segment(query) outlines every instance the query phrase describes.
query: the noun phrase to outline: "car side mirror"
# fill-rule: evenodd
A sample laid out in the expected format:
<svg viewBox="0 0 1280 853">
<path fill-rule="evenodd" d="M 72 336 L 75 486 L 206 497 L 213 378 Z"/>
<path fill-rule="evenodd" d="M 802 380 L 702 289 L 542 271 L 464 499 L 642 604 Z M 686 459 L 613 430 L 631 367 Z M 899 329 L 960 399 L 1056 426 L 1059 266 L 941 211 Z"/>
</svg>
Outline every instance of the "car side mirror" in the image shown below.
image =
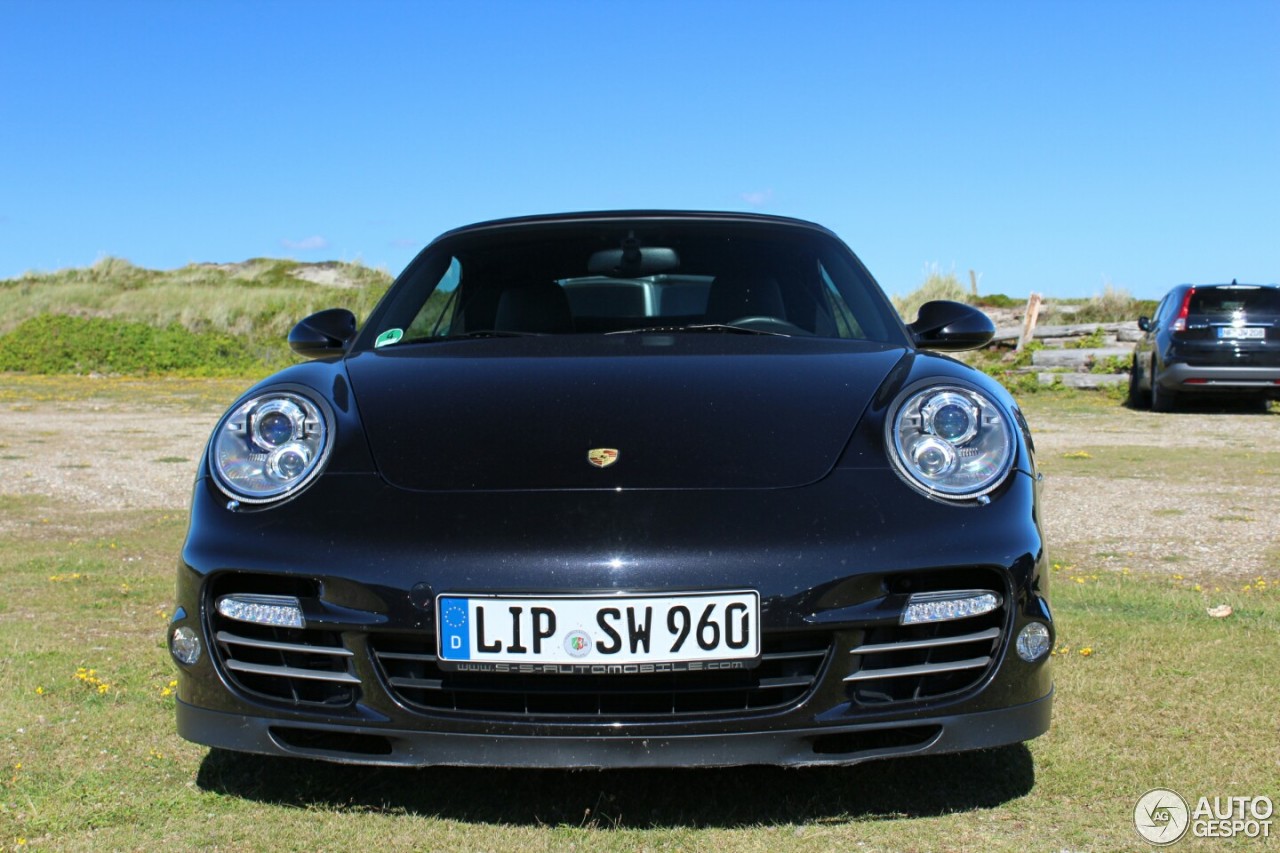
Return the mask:
<svg viewBox="0 0 1280 853">
<path fill-rule="evenodd" d="M 307 317 L 295 325 L 288 335 L 288 344 L 294 352 L 306 358 L 318 358 L 340 354 L 344 351 L 354 338 L 356 331 L 356 319 L 353 313 L 347 309 L 335 308 L 318 312 Z"/>
<path fill-rule="evenodd" d="M 1137 321 L 1138 328 L 1145 333 L 1151 330 L 1151 322 L 1149 318 L 1145 316 L 1140 316 Z"/>
<path fill-rule="evenodd" d="M 995 326 L 989 317 L 977 308 L 958 302 L 939 300 L 926 303 L 920 307 L 916 321 L 908 326 L 916 346 L 922 349 L 945 351 L 961 351 L 979 348 L 990 342 L 995 334 Z"/>
</svg>

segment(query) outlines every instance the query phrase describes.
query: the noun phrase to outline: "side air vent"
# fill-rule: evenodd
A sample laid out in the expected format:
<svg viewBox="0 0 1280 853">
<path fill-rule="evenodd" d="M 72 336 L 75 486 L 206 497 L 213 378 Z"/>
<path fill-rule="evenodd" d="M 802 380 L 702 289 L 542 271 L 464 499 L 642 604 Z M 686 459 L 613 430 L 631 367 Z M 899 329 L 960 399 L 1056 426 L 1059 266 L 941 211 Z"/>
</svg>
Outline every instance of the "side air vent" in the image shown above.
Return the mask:
<svg viewBox="0 0 1280 853">
<path fill-rule="evenodd" d="M 873 626 L 864 632 L 858 645 L 850 649 L 851 659 L 850 674 L 845 677 L 853 702 L 863 706 L 876 706 L 930 699 L 966 690 L 977 684 L 994 665 L 1002 645 L 1007 613 L 1002 587 L 992 583 L 997 578 L 989 577 L 985 588 L 966 589 L 963 595 L 973 597 L 989 590 L 993 609 L 971 615 L 948 615 L 941 621 L 905 625 Z"/>
<path fill-rule="evenodd" d="M 298 706 L 338 707 L 352 705 L 356 700 L 360 683 L 352 668 L 353 653 L 343 645 L 341 633 L 328 630 L 259 624 L 230 618 L 215 608 L 209 608 L 213 640 L 213 652 L 229 680 L 246 693 Z M 318 591 L 314 583 L 257 576 L 250 578 L 233 575 L 219 580 L 211 591 L 214 601 L 229 594 L 288 595 L 301 599 L 315 596 Z"/>
</svg>

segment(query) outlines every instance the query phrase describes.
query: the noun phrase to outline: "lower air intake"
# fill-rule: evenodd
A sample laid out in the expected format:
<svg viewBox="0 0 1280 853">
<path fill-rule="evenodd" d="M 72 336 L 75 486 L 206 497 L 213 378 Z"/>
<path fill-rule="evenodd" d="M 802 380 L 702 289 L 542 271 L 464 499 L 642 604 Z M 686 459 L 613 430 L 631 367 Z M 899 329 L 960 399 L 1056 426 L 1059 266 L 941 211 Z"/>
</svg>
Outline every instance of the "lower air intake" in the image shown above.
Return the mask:
<svg viewBox="0 0 1280 853">
<path fill-rule="evenodd" d="M 435 639 L 429 635 L 384 635 L 371 638 L 376 659 L 392 695 L 407 707 L 428 712 L 459 712 L 478 716 L 509 715 L 549 718 L 631 719 L 706 714 L 762 712 L 798 703 L 812 691 L 831 647 L 830 633 L 765 634 L 761 664 L 753 669 L 704 670 L 695 672 L 582 675 L 450 672 L 440 669 L 435 653 Z"/>
</svg>

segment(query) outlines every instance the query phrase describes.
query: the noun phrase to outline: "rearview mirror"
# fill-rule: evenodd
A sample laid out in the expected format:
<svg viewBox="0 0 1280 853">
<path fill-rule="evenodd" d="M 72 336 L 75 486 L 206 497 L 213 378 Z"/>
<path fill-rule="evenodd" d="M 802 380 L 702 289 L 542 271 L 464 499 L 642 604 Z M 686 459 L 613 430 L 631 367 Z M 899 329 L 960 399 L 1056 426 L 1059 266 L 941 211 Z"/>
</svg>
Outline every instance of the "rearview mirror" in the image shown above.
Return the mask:
<svg viewBox="0 0 1280 853">
<path fill-rule="evenodd" d="M 1138 328 L 1144 332 L 1150 331 L 1151 327 L 1151 323 L 1149 318 L 1145 316 L 1140 316 L 1137 321 Z"/>
<path fill-rule="evenodd" d="M 353 313 L 347 309 L 335 308 L 318 312 L 307 317 L 295 325 L 288 335 L 288 344 L 294 352 L 306 358 L 318 358 L 341 354 L 355 337 L 356 329 L 356 319 Z"/>
<path fill-rule="evenodd" d="M 657 247 L 641 247 L 632 245 L 621 248 L 596 251 L 590 257 L 588 264 L 588 272 L 595 275 L 603 275 L 625 278 L 632 278 L 670 271 L 679 267 L 680 261 L 677 253 L 673 248 Z"/>
</svg>

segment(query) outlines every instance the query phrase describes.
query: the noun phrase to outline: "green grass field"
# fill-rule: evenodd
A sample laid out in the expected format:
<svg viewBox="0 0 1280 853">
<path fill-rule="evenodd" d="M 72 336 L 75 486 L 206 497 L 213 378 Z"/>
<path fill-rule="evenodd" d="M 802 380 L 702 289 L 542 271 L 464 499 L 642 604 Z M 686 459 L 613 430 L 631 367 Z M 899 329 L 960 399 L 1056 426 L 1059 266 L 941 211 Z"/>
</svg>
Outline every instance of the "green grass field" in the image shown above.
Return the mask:
<svg viewBox="0 0 1280 853">
<path fill-rule="evenodd" d="M 0 502 L 0 849 L 316 850 L 320 849 L 461 850 L 1128 850 L 1145 848 L 1131 824 L 1137 797 L 1153 787 L 1170 787 L 1187 797 L 1265 794 L 1280 801 L 1280 682 L 1275 673 L 1280 625 L 1280 575 L 1246 578 L 1178 578 L 1133 566 L 1106 572 L 1097 554 L 1055 553 L 1050 587 L 1061 634 L 1054 660 L 1058 694 L 1052 731 L 1027 745 L 974 754 L 877 762 L 844 769 L 531 772 L 442 768 L 376 769 L 214 752 L 180 740 L 173 730 L 172 666 L 163 642 L 186 511 L 182 505 L 155 510 L 95 510 L 9 493 Z M 232 381 L 107 382 L 7 378 L 0 382 L 0 408 L 66 404 L 139 405 L 154 419 L 171 412 L 208 412 L 211 421 L 234 392 Z M 1090 457 L 1075 473 L 1112 477 L 1105 450 L 1081 444 Z M 1186 839 L 1173 849 L 1230 849 L 1248 842 Z M 1206 608 L 1229 603 L 1233 616 L 1213 619 Z M 1248 464 L 1228 456 L 1219 467 Z"/>
</svg>

